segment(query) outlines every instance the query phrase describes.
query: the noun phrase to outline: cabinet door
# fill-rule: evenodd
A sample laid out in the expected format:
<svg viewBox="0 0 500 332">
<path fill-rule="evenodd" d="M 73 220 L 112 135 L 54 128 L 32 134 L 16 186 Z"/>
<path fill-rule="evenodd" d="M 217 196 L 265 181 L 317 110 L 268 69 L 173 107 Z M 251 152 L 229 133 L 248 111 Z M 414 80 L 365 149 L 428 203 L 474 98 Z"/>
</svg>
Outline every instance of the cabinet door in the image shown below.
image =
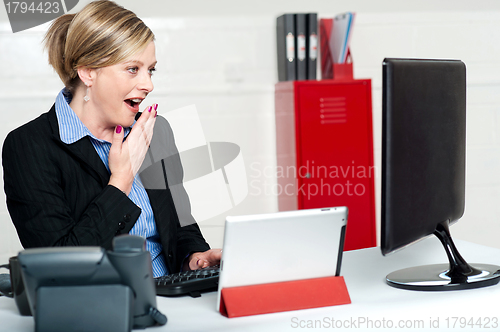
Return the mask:
<svg viewBox="0 0 500 332">
<path fill-rule="evenodd" d="M 298 196 L 299 207 L 304 209 L 334 206 L 348 206 L 349 212 L 345 249 L 349 250 L 368 247 L 376 245 L 374 189 L 373 145 L 371 113 L 371 97 L 369 81 L 354 81 L 352 82 L 317 85 L 303 85 L 298 87 L 297 95 L 298 145 Z"/>
</svg>

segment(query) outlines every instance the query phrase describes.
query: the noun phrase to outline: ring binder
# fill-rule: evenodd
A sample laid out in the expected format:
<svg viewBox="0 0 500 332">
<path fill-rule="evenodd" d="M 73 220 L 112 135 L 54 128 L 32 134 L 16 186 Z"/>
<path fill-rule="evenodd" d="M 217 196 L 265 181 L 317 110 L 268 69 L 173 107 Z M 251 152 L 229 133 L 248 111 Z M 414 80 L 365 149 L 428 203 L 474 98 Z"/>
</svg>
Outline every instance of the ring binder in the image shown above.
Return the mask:
<svg viewBox="0 0 500 332">
<path fill-rule="evenodd" d="M 277 46 L 278 68 L 278 75 L 279 81 L 287 81 L 296 79 L 295 41 L 295 14 L 283 14 L 277 18 L 276 24 L 277 30 Z"/>
</svg>

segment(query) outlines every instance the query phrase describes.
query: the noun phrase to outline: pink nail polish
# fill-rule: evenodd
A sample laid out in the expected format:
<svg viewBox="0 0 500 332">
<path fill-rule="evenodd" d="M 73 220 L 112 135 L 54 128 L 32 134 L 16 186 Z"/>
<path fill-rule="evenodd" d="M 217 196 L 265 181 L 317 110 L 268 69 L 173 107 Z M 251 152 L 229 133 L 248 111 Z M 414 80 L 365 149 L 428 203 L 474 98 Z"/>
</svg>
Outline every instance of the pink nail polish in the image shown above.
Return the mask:
<svg viewBox="0 0 500 332">
<path fill-rule="evenodd" d="M 154 109 L 156 112 L 158 105 L 158 104 L 154 104 Z"/>
<path fill-rule="evenodd" d="M 152 108 L 150 105 L 148 108 L 148 112 L 151 112 Z"/>
<path fill-rule="evenodd" d="M 119 133 L 117 134 L 121 133 L 122 129 L 122 126 L 118 125 L 116 128 L 116 133 Z"/>
</svg>

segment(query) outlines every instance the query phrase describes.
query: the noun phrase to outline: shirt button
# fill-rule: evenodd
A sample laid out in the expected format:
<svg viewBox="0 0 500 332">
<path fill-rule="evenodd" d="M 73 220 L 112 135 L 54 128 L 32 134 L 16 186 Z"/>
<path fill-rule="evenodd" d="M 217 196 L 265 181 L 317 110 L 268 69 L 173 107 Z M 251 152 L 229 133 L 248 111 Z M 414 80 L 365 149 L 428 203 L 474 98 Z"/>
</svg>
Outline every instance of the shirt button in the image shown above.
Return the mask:
<svg viewBox="0 0 500 332">
<path fill-rule="evenodd" d="M 129 214 L 125 214 L 123 218 L 123 219 L 125 222 L 129 222 L 131 219 L 131 215 Z"/>
<path fill-rule="evenodd" d="M 123 230 L 125 227 L 125 223 L 124 222 L 120 222 L 118 223 L 119 229 L 119 230 Z"/>
<path fill-rule="evenodd" d="M 121 234 L 120 230 L 117 230 L 115 234 L 117 236 Z"/>
<path fill-rule="evenodd" d="M 172 258 L 173 256 L 171 252 L 169 252 L 168 255 L 169 258 Z"/>
</svg>

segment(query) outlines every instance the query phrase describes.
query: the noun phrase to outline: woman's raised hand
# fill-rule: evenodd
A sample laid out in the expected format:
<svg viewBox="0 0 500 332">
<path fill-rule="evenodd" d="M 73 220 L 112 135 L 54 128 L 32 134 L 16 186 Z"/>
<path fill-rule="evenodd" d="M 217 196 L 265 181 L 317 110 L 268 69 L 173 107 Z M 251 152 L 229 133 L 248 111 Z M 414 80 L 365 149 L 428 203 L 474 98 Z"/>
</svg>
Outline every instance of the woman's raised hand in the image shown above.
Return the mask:
<svg viewBox="0 0 500 332">
<path fill-rule="evenodd" d="M 109 166 L 111 173 L 109 184 L 116 187 L 128 195 L 130 192 L 134 178 L 141 166 L 143 162 L 152 138 L 154 126 L 156 119 L 158 105 L 154 104 L 153 106 L 149 106 L 141 115 L 134 125 L 126 140 L 123 142 L 124 132 L 122 126 L 117 126 L 114 133 L 109 155 Z"/>
</svg>

